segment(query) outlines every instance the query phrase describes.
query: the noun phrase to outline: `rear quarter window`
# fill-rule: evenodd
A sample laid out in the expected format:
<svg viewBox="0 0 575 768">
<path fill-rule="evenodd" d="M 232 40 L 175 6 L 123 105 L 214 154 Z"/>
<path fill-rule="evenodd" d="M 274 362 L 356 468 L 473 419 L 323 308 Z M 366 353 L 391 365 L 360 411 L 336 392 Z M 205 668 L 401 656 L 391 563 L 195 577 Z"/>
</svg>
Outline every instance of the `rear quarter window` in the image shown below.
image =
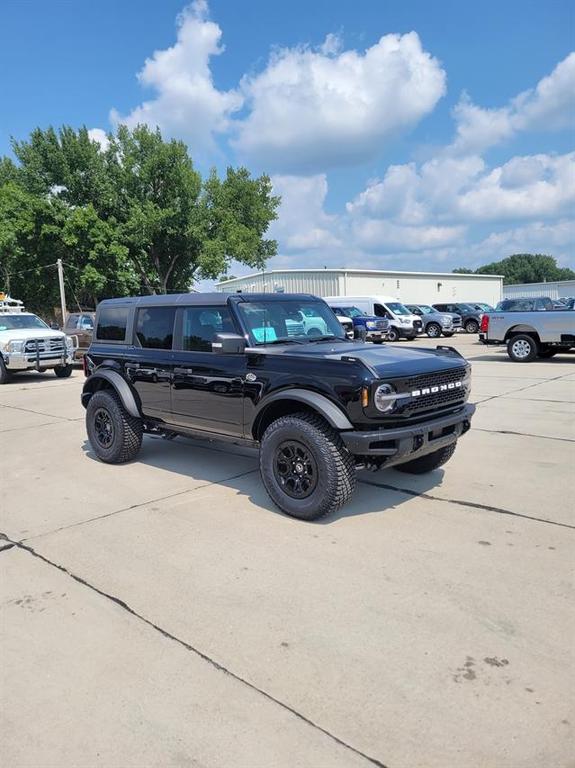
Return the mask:
<svg viewBox="0 0 575 768">
<path fill-rule="evenodd" d="M 99 311 L 96 332 L 96 339 L 103 341 L 111 341 L 122 342 L 126 340 L 126 335 L 129 307 L 104 307 Z"/>
</svg>

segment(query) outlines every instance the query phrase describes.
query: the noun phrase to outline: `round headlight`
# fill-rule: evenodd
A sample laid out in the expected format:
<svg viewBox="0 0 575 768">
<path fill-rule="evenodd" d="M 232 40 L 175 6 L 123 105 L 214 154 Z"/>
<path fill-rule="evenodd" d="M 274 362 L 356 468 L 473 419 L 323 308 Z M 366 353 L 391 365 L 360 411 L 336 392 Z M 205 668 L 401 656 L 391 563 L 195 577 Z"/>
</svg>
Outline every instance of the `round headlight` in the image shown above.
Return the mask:
<svg viewBox="0 0 575 768">
<path fill-rule="evenodd" d="M 385 383 L 378 386 L 374 395 L 374 403 L 377 409 L 383 413 L 392 411 L 395 406 L 397 400 L 395 388 L 391 384 Z"/>
</svg>

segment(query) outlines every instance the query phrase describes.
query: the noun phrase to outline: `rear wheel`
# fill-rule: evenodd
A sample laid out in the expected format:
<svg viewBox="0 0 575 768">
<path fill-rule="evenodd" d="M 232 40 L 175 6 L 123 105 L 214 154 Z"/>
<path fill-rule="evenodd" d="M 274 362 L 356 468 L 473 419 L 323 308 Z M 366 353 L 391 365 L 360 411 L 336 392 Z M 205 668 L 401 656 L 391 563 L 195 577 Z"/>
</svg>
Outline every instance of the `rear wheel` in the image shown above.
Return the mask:
<svg viewBox="0 0 575 768">
<path fill-rule="evenodd" d="M 134 417 L 126 411 L 114 390 L 104 390 L 94 393 L 88 403 L 86 415 L 86 424 L 89 440 L 94 451 L 100 460 L 107 463 L 124 463 L 134 459 L 141 447 L 143 431 L 141 420 Z"/>
<path fill-rule="evenodd" d="M 452 456 L 455 451 L 457 442 L 455 442 L 438 450 L 406 463 L 395 466 L 394 468 L 402 472 L 413 474 L 423 474 L 435 470 L 447 462 Z"/>
<path fill-rule="evenodd" d="M 534 360 L 538 353 L 538 343 L 534 338 L 526 334 L 518 334 L 509 339 L 507 346 L 508 356 L 515 362 L 530 362 Z"/>
<path fill-rule="evenodd" d="M 54 368 L 55 375 L 59 378 L 66 378 L 71 375 L 73 370 L 72 365 L 59 365 Z"/>
<path fill-rule="evenodd" d="M 439 324 L 433 322 L 426 325 L 426 332 L 428 337 L 433 338 L 438 338 L 441 334 L 441 328 Z"/>
<path fill-rule="evenodd" d="M 467 321 L 466 320 L 465 326 L 464 326 L 467 333 L 472 334 L 477 333 L 479 329 L 479 325 L 477 321 L 472 319 Z"/>
<path fill-rule="evenodd" d="M 260 470 L 263 483 L 270 497 L 283 512 L 299 519 L 311 521 L 336 511 L 346 503 L 355 490 L 355 468 L 353 458 L 345 448 L 338 433 L 316 414 L 303 412 L 278 418 L 268 426 L 261 441 L 260 452 Z"/>
<path fill-rule="evenodd" d="M 4 361 L 0 356 L 0 385 L 7 384 L 10 380 L 11 376 L 6 367 Z"/>
</svg>

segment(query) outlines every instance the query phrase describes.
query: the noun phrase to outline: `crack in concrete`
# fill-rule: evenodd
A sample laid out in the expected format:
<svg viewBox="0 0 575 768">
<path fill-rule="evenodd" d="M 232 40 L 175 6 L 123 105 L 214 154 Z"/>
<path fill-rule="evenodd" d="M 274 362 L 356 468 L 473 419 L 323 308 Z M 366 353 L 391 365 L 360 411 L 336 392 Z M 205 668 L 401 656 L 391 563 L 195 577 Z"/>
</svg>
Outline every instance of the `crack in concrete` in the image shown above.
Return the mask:
<svg viewBox="0 0 575 768">
<path fill-rule="evenodd" d="M 4 403 L 0 403 L 0 407 L 30 413 L 37 415 L 40 415 L 56 419 L 58 419 L 63 422 L 69 422 L 78 421 L 83 419 L 83 417 L 77 417 L 73 418 L 65 417 L 34 410 L 11 405 L 8 405 Z"/>
<path fill-rule="evenodd" d="M 575 530 L 575 525 L 532 516 L 493 506 L 470 501 L 448 498 L 442 498 L 423 492 L 416 491 L 387 484 L 362 479 L 358 479 L 358 483 L 389 490 L 400 492 L 413 497 L 417 497 L 467 507 L 484 511 L 494 512 L 499 514 L 512 516 L 565 528 Z"/>
<path fill-rule="evenodd" d="M 226 478 L 206 482 L 192 488 L 183 489 L 183 490 L 157 498 L 151 499 L 84 520 L 76 522 L 36 535 L 19 539 L 20 543 L 34 540 L 89 523 L 101 520 L 129 511 L 152 504 L 178 497 L 187 493 L 191 493 L 213 485 L 217 485 L 252 474 L 259 470 L 254 469 L 239 473 Z"/>
<path fill-rule="evenodd" d="M 530 433 L 519 432 L 511 430 L 492 430 L 484 428 L 474 427 L 473 431 L 480 431 L 495 434 L 522 436 L 526 436 L 534 438 L 567 442 L 571 443 L 575 442 L 575 439 L 560 437 L 555 437 Z"/>
<path fill-rule="evenodd" d="M 28 553 L 68 576 L 78 583 L 117 605 L 118 607 L 156 631 L 166 639 L 174 642 L 205 661 L 217 670 L 227 675 L 293 715 L 298 719 L 320 732 L 336 743 L 360 757 L 378 768 L 390 768 L 379 760 L 370 756 L 337 736 L 289 705 L 248 680 L 189 643 L 173 634 L 139 613 L 123 600 L 97 587 L 68 569 L 64 566 L 51 560 L 22 542 L 12 540 L 4 534 L 0 533 L 0 539 L 9 542 L 15 547 Z"/>
<path fill-rule="evenodd" d="M 512 390 L 509 392 L 488 397 L 477 402 L 477 405 L 483 404 L 492 400 L 507 397 L 510 395 L 525 391 L 535 387 L 565 378 L 571 375 L 570 373 L 542 381 L 538 380 L 536 383 L 530 384 L 524 387 Z M 537 402 L 546 402 L 544 399 Z"/>
</svg>

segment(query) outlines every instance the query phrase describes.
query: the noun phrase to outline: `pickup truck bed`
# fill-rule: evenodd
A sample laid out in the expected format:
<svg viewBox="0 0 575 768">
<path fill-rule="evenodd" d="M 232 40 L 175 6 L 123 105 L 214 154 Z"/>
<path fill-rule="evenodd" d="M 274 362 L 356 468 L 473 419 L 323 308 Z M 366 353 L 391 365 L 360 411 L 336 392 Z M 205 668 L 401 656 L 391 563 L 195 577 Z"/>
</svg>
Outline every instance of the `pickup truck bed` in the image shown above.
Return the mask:
<svg viewBox="0 0 575 768">
<path fill-rule="evenodd" d="M 548 310 L 546 311 L 509 312 L 496 312 L 485 314 L 481 323 L 479 339 L 482 343 L 489 345 L 506 344 L 509 357 L 516 362 L 530 362 L 537 358 L 549 358 L 561 351 L 565 352 L 575 349 L 575 312 L 568 310 Z"/>
</svg>

